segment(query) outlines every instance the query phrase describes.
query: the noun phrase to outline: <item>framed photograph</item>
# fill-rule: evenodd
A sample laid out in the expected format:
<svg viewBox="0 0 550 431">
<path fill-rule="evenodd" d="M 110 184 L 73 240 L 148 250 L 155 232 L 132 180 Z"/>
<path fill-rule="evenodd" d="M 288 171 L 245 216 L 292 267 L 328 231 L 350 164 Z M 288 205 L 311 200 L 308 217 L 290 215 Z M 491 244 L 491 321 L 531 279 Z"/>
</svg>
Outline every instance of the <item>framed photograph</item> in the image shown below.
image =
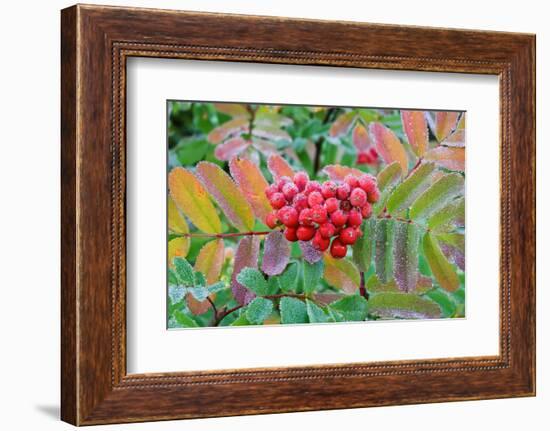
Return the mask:
<svg viewBox="0 0 550 431">
<path fill-rule="evenodd" d="M 61 419 L 76 425 L 83 425 L 527 396 L 535 395 L 535 39 L 534 35 L 81 5 L 62 10 L 62 396 Z"/>
</svg>

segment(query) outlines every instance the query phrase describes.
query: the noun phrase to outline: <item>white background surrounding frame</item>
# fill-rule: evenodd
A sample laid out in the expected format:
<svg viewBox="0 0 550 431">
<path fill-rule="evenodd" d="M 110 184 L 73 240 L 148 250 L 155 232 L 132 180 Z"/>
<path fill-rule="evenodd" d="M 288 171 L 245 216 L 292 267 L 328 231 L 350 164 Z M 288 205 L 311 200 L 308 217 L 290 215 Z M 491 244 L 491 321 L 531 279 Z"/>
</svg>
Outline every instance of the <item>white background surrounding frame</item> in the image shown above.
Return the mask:
<svg viewBox="0 0 550 431">
<path fill-rule="evenodd" d="M 0 228 L 3 265 L 0 274 L 3 310 L 0 314 L 4 352 L 0 359 L 4 372 L 0 394 L 10 404 L 2 413 L 1 426 L 8 429 L 38 429 L 42 431 L 71 431 L 75 428 L 59 421 L 60 335 L 59 327 L 60 299 L 60 159 L 59 94 L 60 88 L 59 9 L 73 4 L 70 0 L 26 1 L 4 3 L 0 33 L 3 40 L 18 40 L 3 45 L 5 58 L 17 67 L 5 67 L 0 71 L 2 92 L 0 140 L 3 144 L 0 173 L 4 203 Z M 516 431 L 529 425 L 532 429 L 544 429 L 550 421 L 550 326 L 550 266 L 550 223 L 539 223 L 537 229 L 537 397 L 443 403 L 217 418 L 184 421 L 170 421 L 93 427 L 95 431 L 270 431 L 310 429 L 320 431 L 348 428 L 353 429 L 427 431 L 461 431 L 487 427 L 501 431 Z M 376 2 L 349 0 L 316 3 L 292 0 L 102 0 L 102 4 L 328 19 L 537 33 L 537 141 L 537 220 L 550 220 L 550 193 L 544 192 L 550 181 L 550 135 L 550 99 L 550 45 L 547 4 L 539 0 L 503 1 L 498 3 L 464 0 L 457 4 L 444 4 L 439 0 Z M 38 241 L 33 253 L 30 257 L 28 240 Z M 31 260 L 33 279 L 26 278 Z M 33 235 L 27 234 L 32 226 Z"/>
<path fill-rule="evenodd" d="M 278 65 L 162 59 L 130 58 L 128 62 L 127 143 L 127 348 L 129 373 L 341 363 L 448 357 L 497 355 L 499 347 L 499 253 L 499 169 L 499 85 L 496 76 L 371 70 L 344 68 Z M 378 106 L 423 109 L 451 109 L 467 111 L 466 234 L 466 319 L 270 326 L 166 330 L 166 204 L 166 99 L 236 101 L 345 106 Z"/>
</svg>

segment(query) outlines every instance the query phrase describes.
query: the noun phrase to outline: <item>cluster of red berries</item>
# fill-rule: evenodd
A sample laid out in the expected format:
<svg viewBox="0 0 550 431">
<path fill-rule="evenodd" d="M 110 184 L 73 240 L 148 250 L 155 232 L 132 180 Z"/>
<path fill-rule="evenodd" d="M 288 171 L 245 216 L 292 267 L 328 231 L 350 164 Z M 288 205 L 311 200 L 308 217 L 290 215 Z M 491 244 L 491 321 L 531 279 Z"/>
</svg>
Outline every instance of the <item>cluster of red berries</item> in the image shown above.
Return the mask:
<svg viewBox="0 0 550 431">
<path fill-rule="evenodd" d="M 363 220 L 371 216 L 372 210 L 371 204 L 379 200 L 379 191 L 375 177 L 365 173 L 359 177 L 351 175 L 347 175 L 342 182 L 326 181 L 321 184 L 317 181 L 311 181 L 305 172 L 297 172 L 293 178 L 283 177 L 276 182 L 268 186 L 265 192 L 274 211 L 266 217 L 266 224 L 272 229 L 280 225 L 285 225 L 284 234 L 288 241 L 311 241 L 312 246 L 316 249 L 324 252 L 330 248 L 331 255 L 335 258 L 342 258 L 347 255 L 347 245 L 353 245 L 358 237 L 362 235 L 361 226 Z"/>
<path fill-rule="evenodd" d="M 360 152 L 357 156 L 357 164 L 367 164 L 372 165 L 377 163 L 378 159 L 378 154 L 377 150 L 373 147 L 370 147 L 369 149 L 363 152 Z"/>
</svg>

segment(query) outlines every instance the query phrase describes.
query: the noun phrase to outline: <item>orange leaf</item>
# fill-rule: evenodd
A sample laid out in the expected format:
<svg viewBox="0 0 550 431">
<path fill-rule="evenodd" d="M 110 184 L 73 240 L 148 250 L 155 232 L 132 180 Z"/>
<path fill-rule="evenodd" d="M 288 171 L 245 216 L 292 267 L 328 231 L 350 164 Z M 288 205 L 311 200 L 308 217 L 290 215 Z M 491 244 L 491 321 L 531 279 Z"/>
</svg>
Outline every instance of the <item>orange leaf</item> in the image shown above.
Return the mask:
<svg viewBox="0 0 550 431">
<path fill-rule="evenodd" d="M 428 137 L 427 122 L 423 111 L 407 111 L 403 110 L 401 113 L 403 128 L 407 136 L 408 141 L 415 154 L 419 157 L 422 157 L 428 148 Z"/>
<path fill-rule="evenodd" d="M 187 304 L 192 314 L 199 315 L 203 314 L 209 310 L 211 306 L 209 301 L 206 299 L 203 301 L 198 301 L 191 293 L 187 293 L 186 298 Z"/>
<path fill-rule="evenodd" d="M 207 138 L 210 143 L 215 144 L 219 144 L 230 136 L 234 136 L 244 132 L 247 132 L 249 128 L 249 120 L 245 117 L 237 117 L 221 125 L 213 130 L 209 133 Z"/>
<path fill-rule="evenodd" d="M 371 144 L 369 136 L 367 131 L 365 127 L 359 122 L 355 127 L 352 134 L 352 140 L 355 147 L 359 153 L 364 152 L 368 150 Z"/>
<path fill-rule="evenodd" d="M 439 146 L 428 151 L 425 155 L 425 160 L 434 162 L 440 166 L 452 170 L 464 172 L 465 168 L 465 147 L 451 147 Z"/>
<path fill-rule="evenodd" d="M 189 233 L 188 225 L 185 219 L 181 214 L 177 208 L 172 198 L 169 195 L 168 200 L 168 226 L 170 231 L 176 233 L 181 234 L 185 234 Z"/>
<path fill-rule="evenodd" d="M 233 103 L 215 103 L 213 104 L 217 111 L 221 112 L 232 117 L 244 117 L 249 118 L 250 114 L 247 109 L 245 105 L 241 104 Z"/>
<path fill-rule="evenodd" d="M 205 244 L 199 252 L 195 262 L 194 269 L 203 273 L 209 285 L 216 283 L 219 279 L 224 259 L 224 243 L 222 239 L 216 239 Z"/>
<path fill-rule="evenodd" d="M 370 135 L 374 142 L 379 155 L 384 159 L 387 164 L 390 164 L 397 161 L 400 164 L 403 176 L 408 172 L 408 158 L 405 149 L 393 131 L 382 124 L 377 122 L 372 122 L 369 126 Z"/>
<path fill-rule="evenodd" d="M 353 175 L 358 177 L 363 175 L 363 172 L 357 169 L 346 166 L 336 164 L 334 165 L 328 165 L 323 168 L 323 172 L 328 175 L 331 180 L 336 181 L 343 181 L 345 177 L 349 174 Z"/>
<path fill-rule="evenodd" d="M 170 194 L 178 208 L 186 215 L 197 228 L 206 233 L 219 233 L 222 231 L 221 222 L 215 209 L 204 187 L 192 173 L 186 169 L 181 167 L 175 167 L 170 173 L 168 179 Z"/>
<path fill-rule="evenodd" d="M 435 113 L 435 133 L 436 139 L 440 142 L 449 136 L 450 133 L 452 132 L 456 125 L 460 112 L 452 111 L 439 111 Z"/>
<path fill-rule="evenodd" d="M 234 158 L 229 163 L 230 171 L 232 176 L 244 194 L 255 214 L 259 218 L 263 221 L 272 210 L 272 208 L 265 194 L 268 184 L 257 165 L 247 159 Z"/>
<path fill-rule="evenodd" d="M 356 117 L 354 110 L 346 113 L 341 114 L 334 122 L 331 127 L 328 134 L 332 137 L 337 137 L 345 135 L 348 133 Z"/>
<path fill-rule="evenodd" d="M 268 167 L 274 178 L 276 180 L 284 176 L 292 178 L 295 173 L 286 160 L 277 154 L 274 154 L 269 157 L 268 162 Z"/>
</svg>

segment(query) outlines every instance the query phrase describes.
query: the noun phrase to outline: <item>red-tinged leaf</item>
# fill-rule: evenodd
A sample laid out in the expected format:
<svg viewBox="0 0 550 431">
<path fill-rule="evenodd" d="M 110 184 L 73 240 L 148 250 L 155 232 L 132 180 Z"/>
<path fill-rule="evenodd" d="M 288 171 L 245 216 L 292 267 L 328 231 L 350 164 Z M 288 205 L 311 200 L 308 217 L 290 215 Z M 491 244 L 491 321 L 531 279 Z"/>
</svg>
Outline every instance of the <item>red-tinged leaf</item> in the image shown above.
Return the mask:
<svg viewBox="0 0 550 431">
<path fill-rule="evenodd" d="M 261 268 L 264 273 L 271 276 L 281 274 L 285 269 L 289 261 L 291 249 L 289 243 L 284 236 L 282 232 L 278 231 L 273 231 L 267 235 L 264 245 L 264 254 Z"/>
<path fill-rule="evenodd" d="M 452 111 L 439 111 L 435 113 L 435 127 L 434 134 L 438 142 L 440 142 L 447 138 L 457 125 L 457 121 L 460 114 L 460 112 Z"/>
<path fill-rule="evenodd" d="M 180 237 L 172 239 L 168 243 L 168 262 L 171 267 L 173 260 L 176 257 L 186 257 L 188 253 L 190 246 L 190 241 L 189 237 Z"/>
<path fill-rule="evenodd" d="M 278 148 L 277 150 L 276 144 L 268 140 L 256 137 L 252 137 L 252 144 L 255 149 L 259 152 L 263 153 L 265 156 L 269 156 L 272 154 L 277 154 L 278 152 Z"/>
<path fill-rule="evenodd" d="M 364 173 L 358 169 L 353 168 L 346 166 L 335 164 L 337 165 L 328 165 L 323 168 L 323 172 L 328 175 L 331 180 L 336 181 L 343 181 L 345 177 L 349 174 L 353 175 L 358 177 L 363 175 Z"/>
<path fill-rule="evenodd" d="M 372 122 L 369 126 L 369 134 L 374 143 L 379 154 L 384 160 L 388 164 L 395 162 L 399 163 L 401 167 L 402 173 L 404 176 L 408 171 L 408 159 L 406 151 L 402 144 L 394 133 L 394 132 L 382 124 L 377 122 Z"/>
<path fill-rule="evenodd" d="M 210 143 L 214 144 L 218 144 L 222 142 L 229 137 L 238 135 L 249 131 L 249 123 L 247 118 L 243 117 L 238 117 L 227 122 L 216 128 L 209 133 L 207 138 Z"/>
<path fill-rule="evenodd" d="M 451 170 L 464 172 L 465 168 L 465 147 L 451 147 L 439 146 L 428 151 L 425 155 L 425 160 L 432 161 L 441 167 Z"/>
<path fill-rule="evenodd" d="M 456 128 L 447 139 L 442 142 L 443 145 L 454 147 L 465 147 L 465 115 L 467 114 L 463 113 Z"/>
<path fill-rule="evenodd" d="M 292 125 L 293 121 L 292 119 L 276 113 L 272 112 L 258 112 L 255 117 L 254 124 L 256 126 L 286 127 Z"/>
<path fill-rule="evenodd" d="M 453 246 L 443 242 L 439 243 L 442 252 L 447 258 L 447 259 L 457 265 L 461 270 L 465 271 L 465 255 L 463 251 Z"/>
<path fill-rule="evenodd" d="M 311 264 L 315 263 L 322 259 L 323 253 L 318 250 L 312 246 L 311 241 L 299 241 L 299 246 L 302 252 L 305 261 Z"/>
<path fill-rule="evenodd" d="M 277 127 L 265 125 L 261 125 L 253 128 L 252 134 L 257 137 L 269 140 L 277 141 L 281 140 L 290 141 L 291 139 L 290 135 L 285 131 Z"/>
<path fill-rule="evenodd" d="M 169 231 L 174 233 L 181 234 L 185 234 L 189 233 L 188 225 L 183 215 L 179 211 L 176 205 L 171 197 L 169 195 L 168 200 L 168 225 Z"/>
<path fill-rule="evenodd" d="M 219 160 L 228 161 L 244 152 L 250 144 L 250 142 L 240 137 L 237 137 L 229 139 L 215 148 L 214 154 Z"/>
<path fill-rule="evenodd" d="M 356 116 L 355 111 L 350 111 L 340 115 L 333 123 L 329 131 L 329 135 L 334 138 L 347 135 L 349 132 L 355 120 Z"/>
<path fill-rule="evenodd" d="M 203 273 L 209 285 L 213 284 L 219 281 L 221 271 L 224 259 L 224 243 L 222 239 L 217 239 L 207 243 L 200 249 L 195 262 L 194 269 Z"/>
<path fill-rule="evenodd" d="M 367 151 L 371 145 L 371 142 L 367 131 L 365 127 L 359 122 L 358 122 L 353 130 L 352 137 L 352 141 L 358 153 L 362 153 Z"/>
<path fill-rule="evenodd" d="M 416 288 L 418 280 L 419 247 L 420 233 L 419 227 L 416 224 L 400 222 L 396 224 L 395 231 L 394 260 L 394 274 L 396 282 L 400 290 L 404 292 L 411 292 Z"/>
<path fill-rule="evenodd" d="M 234 158 L 229 163 L 230 170 L 231 174 L 234 179 L 252 208 L 255 214 L 259 219 L 264 220 L 272 210 L 272 208 L 265 194 L 265 189 L 269 186 L 257 165 L 249 160 L 240 158 Z"/>
<path fill-rule="evenodd" d="M 359 287 L 360 281 L 360 276 L 359 271 L 355 265 L 350 260 L 344 259 L 334 259 L 328 254 L 324 254 L 324 278 L 330 285 L 347 293 L 350 294 L 354 293 Z"/>
<path fill-rule="evenodd" d="M 213 104 L 217 111 L 221 112 L 232 117 L 244 117 L 249 118 L 250 114 L 245 105 L 241 104 L 233 103 L 215 103 Z"/>
<path fill-rule="evenodd" d="M 295 173 L 286 160 L 277 154 L 274 154 L 269 157 L 268 162 L 268 167 L 273 176 L 275 180 L 277 180 L 282 177 L 285 176 L 292 178 Z"/>
<path fill-rule="evenodd" d="M 257 268 L 258 256 L 259 254 L 260 240 L 259 236 L 254 236 L 250 235 L 242 238 L 239 243 L 235 254 L 233 274 L 232 275 L 232 284 L 231 286 L 233 294 L 237 302 L 242 305 L 251 301 L 256 296 L 253 292 L 237 281 L 237 276 L 242 269 L 248 267 L 253 268 Z"/>
<path fill-rule="evenodd" d="M 428 134 L 427 123 L 424 111 L 407 111 L 403 110 L 401 113 L 403 127 L 409 143 L 414 152 L 418 157 L 422 157 L 428 148 Z"/>
<path fill-rule="evenodd" d="M 197 174 L 208 191 L 215 199 L 218 204 L 233 226 L 241 231 L 252 230 L 255 222 L 253 213 L 251 207 L 230 176 L 216 164 L 202 161 L 196 167 Z"/>
<path fill-rule="evenodd" d="M 441 317 L 441 310 L 438 304 L 427 298 L 409 293 L 382 292 L 373 295 L 369 299 L 369 312 L 378 316 L 382 319 L 393 319 L 397 318 L 404 319 L 420 319 L 437 318 Z"/>
<path fill-rule="evenodd" d="M 191 172 L 181 167 L 177 167 L 171 170 L 168 179 L 170 194 L 178 208 L 185 214 L 198 229 L 206 233 L 221 233 L 222 229 L 220 220 L 215 208 L 211 201 L 205 188 Z"/>
<path fill-rule="evenodd" d="M 200 315 L 206 313 L 210 309 L 211 305 L 209 301 L 207 300 L 202 301 L 198 301 L 191 293 L 187 293 L 185 297 L 189 309 L 193 315 Z"/>
</svg>

